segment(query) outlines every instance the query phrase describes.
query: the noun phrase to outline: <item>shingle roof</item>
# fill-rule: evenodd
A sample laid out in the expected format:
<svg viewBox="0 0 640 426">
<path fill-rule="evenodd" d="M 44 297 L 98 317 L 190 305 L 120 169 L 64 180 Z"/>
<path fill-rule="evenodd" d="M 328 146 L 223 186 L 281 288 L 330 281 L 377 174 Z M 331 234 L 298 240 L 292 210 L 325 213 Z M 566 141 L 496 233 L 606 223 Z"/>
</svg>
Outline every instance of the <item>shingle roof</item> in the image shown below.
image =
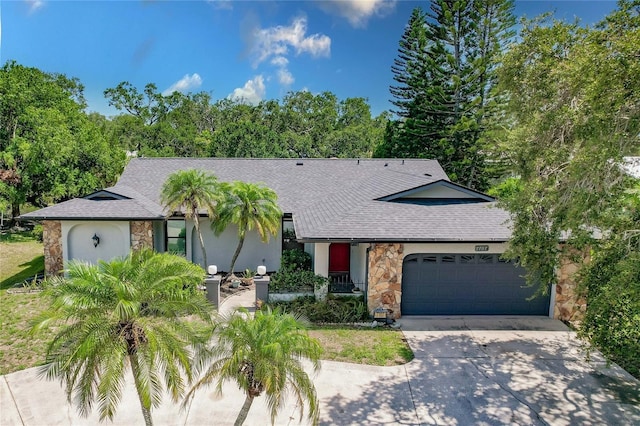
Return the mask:
<svg viewBox="0 0 640 426">
<path fill-rule="evenodd" d="M 46 213 L 52 218 L 57 215 L 61 218 L 103 218 L 122 217 L 140 218 L 146 213 L 149 218 L 162 216 L 160 190 L 168 175 L 178 170 L 201 169 L 215 174 L 220 181 L 262 182 L 277 193 L 279 205 L 284 212 L 293 214 L 297 236 L 306 240 L 337 239 L 341 240 L 454 241 L 475 241 L 508 240 L 510 233 L 506 224 L 508 214 L 489 203 L 466 205 L 423 206 L 380 201 L 376 199 L 448 178 L 436 160 L 392 159 L 246 159 L 192 158 L 135 158 L 130 161 L 116 185 L 106 190 L 131 198 L 131 200 L 105 201 L 74 200 L 34 212 L 30 217 L 43 219 Z M 104 207 L 98 208 L 90 203 L 96 203 Z"/>
<path fill-rule="evenodd" d="M 21 218 L 48 220 L 46 219 L 67 220 L 81 219 L 106 220 L 158 220 L 163 218 L 162 211 L 153 211 L 148 209 L 138 200 L 133 199 L 119 200 L 103 200 L 99 201 L 84 199 L 73 199 L 29 213 L 21 215 Z"/>
</svg>

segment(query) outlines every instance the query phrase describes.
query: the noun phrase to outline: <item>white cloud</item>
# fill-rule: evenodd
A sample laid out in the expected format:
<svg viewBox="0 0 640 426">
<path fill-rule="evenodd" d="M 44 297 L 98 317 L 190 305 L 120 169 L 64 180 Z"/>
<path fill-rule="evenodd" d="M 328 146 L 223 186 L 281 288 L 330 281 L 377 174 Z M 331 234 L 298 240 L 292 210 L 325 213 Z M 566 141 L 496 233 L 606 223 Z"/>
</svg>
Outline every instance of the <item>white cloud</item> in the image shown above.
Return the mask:
<svg viewBox="0 0 640 426">
<path fill-rule="evenodd" d="M 278 66 L 285 67 L 287 66 L 289 62 L 288 59 L 282 56 L 276 56 L 271 60 L 271 64 Z"/>
<path fill-rule="evenodd" d="M 288 26 L 279 26 L 267 28 L 259 28 L 254 30 L 252 36 L 252 46 L 251 53 L 254 58 L 253 64 L 256 68 L 260 63 L 274 56 L 274 60 L 280 61 L 279 57 L 285 58 L 290 53 L 290 48 L 298 55 L 303 53 L 307 53 L 314 57 L 329 56 L 330 52 L 331 40 L 328 36 L 321 34 L 306 35 L 307 29 L 307 21 L 306 17 L 298 17 Z"/>
<path fill-rule="evenodd" d="M 263 75 L 257 75 L 256 77 L 246 82 L 242 88 L 236 88 L 228 97 L 233 100 L 245 102 L 255 105 L 259 103 L 264 98 L 266 91 Z"/>
<path fill-rule="evenodd" d="M 33 13 L 35 12 L 44 6 L 44 1 L 42 0 L 24 0 L 29 6 L 29 13 Z"/>
<path fill-rule="evenodd" d="M 320 2 L 320 7 L 327 12 L 333 14 L 346 18 L 353 27 L 365 27 L 369 19 L 373 16 L 384 16 L 395 9 L 396 0 L 330 0 Z"/>
<path fill-rule="evenodd" d="M 181 79 L 172 84 L 171 86 L 162 93 L 165 96 L 171 95 L 172 93 L 176 91 L 184 93 L 192 89 L 200 87 L 202 83 L 201 77 L 196 73 L 191 75 L 187 74 Z"/>
<path fill-rule="evenodd" d="M 321 34 L 307 35 L 307 17 L 301 16 L 294 19 L 289 26 L 278 26 L 267 28 L 254 28 L 250 33 L 250 54 L 253 59 L 254 69 L 263 62 L 269 60 L 271 65 L 278 67 L 277 76 L 281 85 L 290 86 L 296 80 L 288 68 L 289 60 L 287 56 L 293 53 L 297 55 L 308 54 L 314 57 L 330 56 L 331 40 L 328 36 Z"/>
<path fill-rule="evenodd" d="M 277 71 L 278 76 L 278 79 L 281 84 L 285 86 L 289 86 L 294 83 L 295 80 L 292 74 L 286 68 L 282 68 Z"/>
</svg>

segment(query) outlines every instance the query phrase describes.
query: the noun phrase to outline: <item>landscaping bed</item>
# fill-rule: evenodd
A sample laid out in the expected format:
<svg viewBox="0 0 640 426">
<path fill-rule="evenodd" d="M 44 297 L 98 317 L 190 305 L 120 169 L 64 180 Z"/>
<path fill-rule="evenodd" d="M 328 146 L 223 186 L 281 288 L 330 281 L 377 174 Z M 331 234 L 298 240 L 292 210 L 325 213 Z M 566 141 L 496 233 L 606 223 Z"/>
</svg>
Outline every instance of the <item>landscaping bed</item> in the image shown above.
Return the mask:
<svg viewBox="0 0 640 426">
<path fill-rule="evenodd" d="M 232 287 L 231 283 L 229 282 L 222 283 L 220 286 L 220 304 L 229 297 L 235 294 L 246 291 L 251 290 L 255 288 L 255 286 L 252 281 L 249 283 L 244 283 L 244 282 L 237 287 L 236 288 Z"/>
</svg>

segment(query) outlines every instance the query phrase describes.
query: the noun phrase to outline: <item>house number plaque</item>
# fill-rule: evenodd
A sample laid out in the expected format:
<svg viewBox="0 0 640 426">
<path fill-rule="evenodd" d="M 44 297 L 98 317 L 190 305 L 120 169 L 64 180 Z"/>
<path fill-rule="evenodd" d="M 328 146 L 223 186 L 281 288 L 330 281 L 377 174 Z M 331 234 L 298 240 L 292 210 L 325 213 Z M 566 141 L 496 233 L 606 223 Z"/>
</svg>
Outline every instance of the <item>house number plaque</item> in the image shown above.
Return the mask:
<svg viewBox="0 0 640 426">
<path fill-rule="evenodd" d="M 478 252 L 485 252 L 489 251 L 489 246 L 487 245 L 476 245 L 475 247 L 475 251 Z"/>
</svg>

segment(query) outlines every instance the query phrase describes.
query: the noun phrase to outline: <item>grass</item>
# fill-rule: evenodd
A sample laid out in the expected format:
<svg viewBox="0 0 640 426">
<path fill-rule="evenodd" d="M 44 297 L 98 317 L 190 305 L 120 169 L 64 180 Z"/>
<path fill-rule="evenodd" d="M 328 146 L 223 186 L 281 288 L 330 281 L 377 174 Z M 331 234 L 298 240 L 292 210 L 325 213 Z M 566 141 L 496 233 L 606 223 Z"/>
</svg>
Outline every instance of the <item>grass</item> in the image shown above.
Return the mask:
<svg viewBox="0 0 640 426">
<path fill-rule="evenodd" d="M 42 244 L 26 233 L 8 233 L 2 235 L 0 241 L 0 374 L 5 374 L 36 366 L 43 363 L 47 343 L 54 336 L 54 331 L 50 330 L 34 335 L 29 334 L 31 320 L 46 308 L 48 301 L 39 293 L 8 293 L 7 289 L 43 271 L 44 267 Z M 400 331 L 386 328 L 371 329 L 333 326 L 316 328 L 310 331 L 311 336 L 319 340 L 323 349 L 323 359 L 380 366 L 404 364 L 412 359 L 413 355 Z"/>
<path fill-rule="evenodd" d="M 5 374 L 43 364 L 47 343 L 53 336 L 53 331 L 46 331 L 33 335 L 29 334 L 31 320 L 46 308 L 47 302 L 41 293 L 9 293 L 5 290 L 0 290 L 0 374 Z"/>
<path fill-rule="evenodd" d="M 11 294 L 6 290 L 43 271 L 44 267 L 43 248 L 42 243 L 38 241 L 27 232 L 3 233 L 0 237 L 0 350 L 0 375 L 24 369 L 40 364 L 44 361 L 46 342 L 52 337 L 52 333 L 45 333 L 35 336 L 29 334 L 30 320 L 40 313 L 47 305 L 40 293 L 21 293 Z"/>
<path fill-rule="evenodd" d="M 400 330 L 385 328 L 375 328 L 371 329 L 337 326 L 313 328 L 309 333 L 312 337 L 318 339 L 323 349 L 323 359 L 369 365 L 384 366 L 398 365 L 403 364 L 413 359 L 413 354 Z"/>
<path fill-rule="evenodd" d="M 23 231 L 22 233 L 3 233 L 0 237 L 0 289 L 6 289 L 36 275 L 44 270 L 43 244 Z"/>
</svg>

